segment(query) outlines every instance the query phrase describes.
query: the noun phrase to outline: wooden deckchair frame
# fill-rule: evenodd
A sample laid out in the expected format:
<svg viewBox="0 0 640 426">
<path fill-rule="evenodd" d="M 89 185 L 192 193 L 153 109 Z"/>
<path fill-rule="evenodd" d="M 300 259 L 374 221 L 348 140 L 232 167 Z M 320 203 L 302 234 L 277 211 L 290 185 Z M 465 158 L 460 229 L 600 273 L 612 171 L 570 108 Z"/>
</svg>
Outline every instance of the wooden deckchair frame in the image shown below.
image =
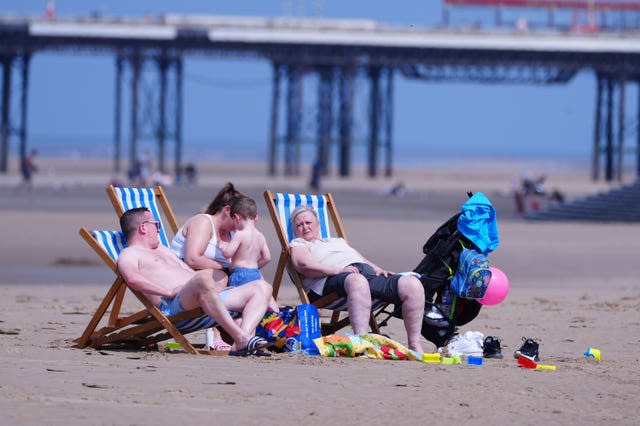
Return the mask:
<svg viewBox="0 0 640 426">
<path fill-rule="evenodd" d="M 161 186 L 150 188 L 155 198 L 160 205 L 162 212 L 156 219 L 161 222 L 162 229 L 166 233 L 166 229 L 162 223 L 162 214 L 168 221 L 174 236 L 178 231 L 179 225 L 175 215 Z M 119 219 L 124 214 L 125 208 L 113 185 L 107 185 L 106 190 L 107 194 Z M 120 312 L 121 307 L 126 291 L 126 286 L 119 286 L 115 298 L 111 312 L 110 324 L 114 321 L 113 318 L 117 318 Z M 110 260 L 108 254 L 101 250 Z M 92 244 L 83 236 L 90 245 Z M 93 239 L 89 232 L 89 238 Z M 116 274 L 118 271 L 112 268 Z"/>
<path fill-rule="evenodd" d="M 171 337 L 187 352 L 191 354 L 199 354 L 195 348 L 174 325 L 179 321 L 204 315 L 203 311 L 199 308 L 186 311 L 174 316 L 167 317 L 140 292 L 130 287 L 118 272 L 116 263 L 96 240 L 88 229 L 83 227 L 79 231 L 80 235 L 95 252 L 116 275 L 115 280 L 82 334 L 76 341 L 77 346 L 83 348 L 88 346 L 95 348 L 105 345 L 133 341 L 143 342 L 147 344 L 165 340 Z M 145 309 L 127 316 L 120 316 L 121 305 L 127 288 L 144 305 Z M 107 325 L 98 330 L 96 328 L 107 312 L 110 306 L 112 307 Z M 166 333 L 157 336 L 156 332 L 165 329 Z"/>
<path fill-rule="evenodd" d="M 276 301 L 284 274 L 286 268 L 289 275 L 297 291 L 301 303 L 310 303 L 307 293 L 303 285 L 303 277 L 293 267 L 291 263 L 291 250 L 285 230 L 286 224 L 282 224 L 277 211 L 276 203 L 276 197 L 272 191 L 266 190 L 263 195 L 278 237 L 281 245 L 281 250 L 273 282 L 273 297 Z M 335 205 L 332 195 L 329 192 L 322 195 L 325 199 L 325 207 L 329 213 L 329 218 L 330 224 L 334 229 L 337 236 L 348 241 L 344 225 Z M 321 324 L 322 334 L 331 334 L 349 325 L 350 320 L 348 316 L 341 319 L 341 311 L 333 310 L 330 322 Z M 324 308 L 341 297 L 336 293 L 323 296 L 312 303 L 319 308 Z M 379 328 L 372 310 L 369 324 L 374 333 L 379 333 Z"/>
</svg>

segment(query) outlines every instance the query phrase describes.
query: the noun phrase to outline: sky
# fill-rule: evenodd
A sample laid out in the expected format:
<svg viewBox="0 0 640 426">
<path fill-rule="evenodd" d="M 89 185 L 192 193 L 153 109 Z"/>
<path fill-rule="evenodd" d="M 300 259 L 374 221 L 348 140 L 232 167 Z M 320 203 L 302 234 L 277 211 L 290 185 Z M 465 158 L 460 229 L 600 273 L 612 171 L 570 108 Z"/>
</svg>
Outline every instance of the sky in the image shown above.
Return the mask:
<svg viewBox="0 0 640 426">
<path fill-rule="evenodd" d="M 591 160 L 595 95 L 595 76 L 589 72 L 582 72 L 566 85 L 538 86 L 520 84 L 496 85 L 408 80 L 395 73 L 393 132 L 396 162 L 410 164 L 440 157 L 455 156 L 486 158 L 537 158 L 588 164 Z M 271 98 L 271 65 L 264 60 L 231 58 L 187 58 L 184 63 L 184 110 L 183 135 L 186 161 L 202 158 L 236 159 L 239 155 L 263 160 L 267 152 Z M 102 54 L 38 53 L 32 58 L 28 107 L 28 137 L 30 145 L 46 155 L 110 155 L 113 140 L 115 69 L 113 56 Z M 186 13 L 256 16 L 320 16 L 324 18 L 372 19 L 383 23 L 432 27 L 443 23 L 442 3 L 437 0 L 398 0 L 394 1 L 338 0 L 209 0 L 155 0 L 151 1 L 57 0 L 55 4 L 57 16 L 85 16 L 97 12 L 105 16 L 157 16 L 167 13 Z M 455 9 L 451 15 L 452 25 L 475 24 L 492 27 L 493 10 Z M 0 0 L 0 13 L 41 15 L 46 4 L 45 0 Z M 539 14 L 517 11 L 502 17 L 514 20 L 522 13 L 533 22 L 540 18 Z M 638 99 L 635 86 L 629 86 L 627 99 Z M 629 105 L 627 115 L 635 114 L 635 104 Z M 143 141 L 140 146 L 151 145 L 151 141 Z M 18 154 L 14 145 L 12 155 Z"/>
</svg>

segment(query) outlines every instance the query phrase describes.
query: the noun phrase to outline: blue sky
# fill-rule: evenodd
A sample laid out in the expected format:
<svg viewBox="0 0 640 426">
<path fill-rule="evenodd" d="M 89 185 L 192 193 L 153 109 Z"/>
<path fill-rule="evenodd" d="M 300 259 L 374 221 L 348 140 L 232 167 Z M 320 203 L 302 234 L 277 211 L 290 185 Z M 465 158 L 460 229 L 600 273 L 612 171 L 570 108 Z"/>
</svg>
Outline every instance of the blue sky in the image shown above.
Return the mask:
<svg viewBox="0 0 640 426">
<path fill-rule="evenodd" d="M 484 85 L 465 83 L 430 83 L 407 80 L 397 74 L 395 82 L 394 133 L 396 157 L 400 162 L 449 155 L 500 157 L 554 157 L 559 160 L 590 162 L 595 96 L 595 80 L 592 73 L 582 73 L 565 85 L 548 87 L 523 85 Z M 113 136 L 114 58 L 109 55 L 40 53 L 32 59 L 28 125 L 30 143 L 45 153 L 58 152 L 70 145 L 92 146 L 95 154 L 110 149 Z M 271 86 L 271 67 L 265 60 L 188 58 L 185 62 L 183 136 L 188 156 L 196 156 L 188 147 L 205 147 L 212 157 L 233 147 L 243 152 L 253 151 L 262 159 L 267 148 Z M 396 1 L 332 0 L 317 1 L 273 0 L 231 1 L 180 0 L 126 1 L 56 0 L 57 15 L 89 15 L 93 10 L 108 16 L 141 16 L 145 14 L 186 13 L 263 16 L 312 15 L 319 12 L 322 17 L 370 19 L 398 25 L 435 26 L 442 23 L 441 1 L 400 0 Z M 44 10 L 45 0 L 0 1 L 0 12 L 39 15 Z M 493 23 L 493 11 L 455 10 L 451 17 L 455 24 L 481 22 L 488 27 Z M 635 87 L 629 86 L 628 99 L 637 99 Z M 635 114 L 635 105 L 627 109 L 627 115 Z M 505 14 L 506 19 L 516 19 L 516 15 Z M 529 14 L 534 21 L 539 15 Z"/>
</svg>

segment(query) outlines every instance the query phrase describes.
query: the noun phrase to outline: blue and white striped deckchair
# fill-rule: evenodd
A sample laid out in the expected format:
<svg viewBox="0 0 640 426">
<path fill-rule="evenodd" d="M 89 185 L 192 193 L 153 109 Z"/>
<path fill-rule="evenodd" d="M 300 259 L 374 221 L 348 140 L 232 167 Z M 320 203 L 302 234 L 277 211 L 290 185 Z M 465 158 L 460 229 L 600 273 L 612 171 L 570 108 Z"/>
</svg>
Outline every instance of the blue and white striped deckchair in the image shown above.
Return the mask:
<svg viewBox="0 0 640 426">
<path fill-rule="evenodd" d="M 290 218 L 294 209 L 301 205 L 311 205 L 318 214 L 320 223 L 320 233 L 322 238 L 330 238 L 332 235 L 347 240 L 346 233 L 341 219 L 335 206 L 332 195 L 328 193 L 319 195 L 283 193 L 274 193 L 268 190 L 264 192 L 264 197 L 278 236 L 281 246 L 281 252 L 273 282 L 273 296 L 276 300 L 284 273 L 285 267 L 292 281 L 296 287 L 301 303 L 310 303 L 307 293 L 302 284 L 303 277 L 290 266 L 290 248 L 289 243 L 295 238 L 294 231 Z M 347 299 L 334 294 L 325 296 L 314 302 L 317 307 L 333 311 L 331 323 L 322 325 L 324 333 L 332 333 L 349 324 L 349 317 L 340 319 L 340 313 L 347 310 Z M 373 312 L 384 307 L 386 303 L 374 300 L 370 326 L 374 332 L 378 333 L 379 329 L 374 317 Z"/>
<path fill-rule="evenodd" d="M 116 279 L 80 338 L 76 341 L 79 347 L 87 347 L 114 346 L 135 343 L 139 346 L 144 346 L 173 337 L 188 352 L 194 354 L 198 353 L 191 343 L 183 335 L 215 326 L 215 321 L 210 317 L 204 314 L 200 308 L 190 310 L 168 318 L 141 293 L 127 286 L 124 280 L 117 270 L 117 260 L 120 253 L 127 244 L 121 231 L 114 231 L 98 230 L 90 231 L 85 228 L 81 228 L 80 235 L 89 245 L 117 275 Z M 143 304 L 146 309 L 125 317 L 120 317 L 120 311 L 126 288 L 130 290 Z M 97 326 L 104 316 L 110 305 L 112 307 L 107 326 L 96 331 Z"/>
<path fill-rule="evenodd" d="M 167 233 L 167 229 L 162 219 L 164 215 L 172 228 L 172 236 L 178 232 L 179 225 L 162 187 L 158 186 L 153 188 L 123 187 L 115 187 L 110 184 L 107 188 L 107 193 L 119 218 L 126 211 L 134 208 L 145 207 L 149 209 L 153 215 L 155 220 L 160 222 L 159 238 L 162 245 L 169 247 L 171 241 Z M 207 344 L 212 344 L 214 339 L 212 329 L 206 330 L 206 338 Z"/>
<path fill-rule="evenodd" d="M 125 211 L 135 208 L 144 207 L 149 209 L 156 220 L 162 224 L 159 233 L 159 237 L 162 244 L 169 247 L 171 241 L 162 217 L 165 216 L 171 227 L 173 236 L 178 231 L 179 225 L 165 195 L 164 190 L 160 186 L 153 188 L 121 187 L 115 187 L 110 184 L 107 188 L 107 193 L 119 218 Z"/>
</svg>

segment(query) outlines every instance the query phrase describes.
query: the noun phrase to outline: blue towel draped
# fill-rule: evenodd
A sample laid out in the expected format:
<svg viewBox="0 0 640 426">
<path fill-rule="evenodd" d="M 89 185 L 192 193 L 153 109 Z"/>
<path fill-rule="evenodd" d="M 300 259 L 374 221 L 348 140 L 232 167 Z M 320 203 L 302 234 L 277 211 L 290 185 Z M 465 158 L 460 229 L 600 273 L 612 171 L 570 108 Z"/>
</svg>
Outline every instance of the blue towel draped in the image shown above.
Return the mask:
<svg viewBox="0 0 640 426">
<path fill-rule="evenodd" d="M 485 255 L 496 249 L 499 245 L 499 237 L 495 209 L 487 197 L 483 193 L 479 192 L 474 195 L 461 206 L 462 213 L 459 217 L 457 226 L 459 231 L 479 248 Z"/>
</svg>

